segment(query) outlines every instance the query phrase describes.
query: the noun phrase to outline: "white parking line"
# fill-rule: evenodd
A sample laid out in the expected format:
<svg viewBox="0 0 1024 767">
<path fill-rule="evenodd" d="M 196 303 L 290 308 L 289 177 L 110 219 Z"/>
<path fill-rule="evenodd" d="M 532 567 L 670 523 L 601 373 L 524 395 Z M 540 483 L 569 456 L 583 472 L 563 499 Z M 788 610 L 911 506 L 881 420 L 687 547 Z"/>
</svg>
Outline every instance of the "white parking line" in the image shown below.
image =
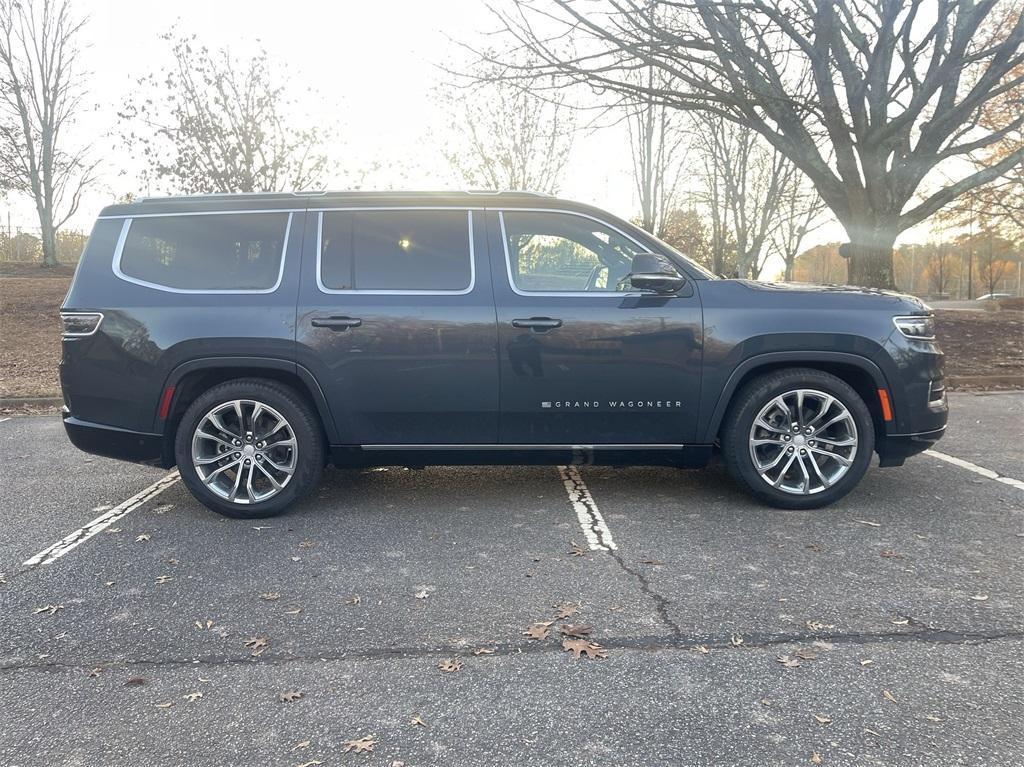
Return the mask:
<svg viewBox="0 0 1024 767">
<path fill-rule="evenodd" d="M 939 459 L 961 468 L 966 469 L 984 477 L 1006 484 L 1024 491 L 1024 481 L 1000 475 L 992 470 L 979 466 L 971 462 L 933 450 L 926 450 L 925 454 Z"/>
<path fill-rule="evenodd" d="M 158 495 L 179 480 L 178 470 L 174 470 L 151 485 L 74 532 L 24 562 L 25 568 L 48 564 L 63 556 L 132 511 Z"/>
<path fill-rule="evenodd" d="M 570 502 L 576 514 L 584 536 L 591 550 L 600 551 L 613 551 L 617 548 L 610 531 L 577 468 L 573 466 L 560 466 L 559 471 Z"/>
<path fill-rule="evenodd" d="M 0 423 L 10 420 L 11 420 L 10 417 L 2 417 L 4 418 L 0 418 Z"/>
</svg>

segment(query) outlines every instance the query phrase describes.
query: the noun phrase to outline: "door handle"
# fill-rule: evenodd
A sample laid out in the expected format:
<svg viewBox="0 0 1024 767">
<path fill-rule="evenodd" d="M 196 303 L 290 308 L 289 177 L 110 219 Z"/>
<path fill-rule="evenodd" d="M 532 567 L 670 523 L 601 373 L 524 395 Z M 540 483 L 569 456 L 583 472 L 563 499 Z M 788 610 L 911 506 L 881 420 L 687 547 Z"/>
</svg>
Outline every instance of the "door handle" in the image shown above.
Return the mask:
<svg viewBox="0 0 1024 767">
<path fill-rule="evenodd" d="M 511 323 L 513 327 L 527 329 L 540 333 L 561 327 L 563 322 L 559 319 L 544 317 L 534 317 L 525 319 L 513 319 Z"/>
<path fill-rule="evenodd" d="M 313 318 L 311 322 L 313 327 L 321 327 L 330 329 L 336 331 L 344 331 L 350 328 L 358 327 L 362 325 L 362 320 L 358 318 L 353 318 L 345 316 L 333 316 L 329 317 L 321 317 Z"/>
</svg>

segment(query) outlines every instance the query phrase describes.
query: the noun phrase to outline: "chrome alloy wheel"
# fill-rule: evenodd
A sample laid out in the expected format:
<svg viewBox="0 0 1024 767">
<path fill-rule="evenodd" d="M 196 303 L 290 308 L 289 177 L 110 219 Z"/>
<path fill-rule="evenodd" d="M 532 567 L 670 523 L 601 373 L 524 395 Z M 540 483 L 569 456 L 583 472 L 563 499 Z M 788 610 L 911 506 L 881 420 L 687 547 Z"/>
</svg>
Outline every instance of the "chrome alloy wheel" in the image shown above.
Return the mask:
<svg viewBox="0 0 1024 767">
<path fill-rule="evenodd" d="M 214 493 L 224 499 L 237 504 L 252 504 L 270 499 L 283 490 L 294 474 L 297 465 L 298 447 L 294 431 L 288 422 L 278 411 L 258 401 L 243 399 L 219 404 L 204 415 L 198 424 L 192 438 L 191 455 L 194 468 L 201 481 Z"/>
<path fill-rule="evenodd" d="M 832 395 L 814 389 L 796 389 L 777 396 L 761 409 L 754 421 L 749 434 L 749 450 L 755 468 L 766 483 L 787 493 L 807 495 L 822 492 L 835 484 L 846 474 L 853 463 L 858 449 L 857 429 L 853 416 L 845 405 Z"/>
</svg>

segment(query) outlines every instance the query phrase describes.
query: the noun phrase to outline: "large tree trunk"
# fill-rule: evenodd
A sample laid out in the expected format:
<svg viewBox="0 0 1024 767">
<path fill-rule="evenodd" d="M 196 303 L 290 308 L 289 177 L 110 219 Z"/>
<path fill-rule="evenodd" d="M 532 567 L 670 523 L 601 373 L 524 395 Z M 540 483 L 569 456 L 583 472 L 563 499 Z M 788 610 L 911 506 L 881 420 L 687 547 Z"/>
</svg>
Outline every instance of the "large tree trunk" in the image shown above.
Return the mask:
<svg viewBox="0 0 1024 767">
<path fill-rule="evenodd" d="M 888 226 L 885 222 L 866 225 L 854 223 L 845 225 L 851 241 L 847 247 L 848 260 L 848 283 L 858 286 L 885 289 L 895 289 L 893 258 L 893 248 L 897 234 L 895 227 Z"/>
<path fill-rule="evenodd" d="M 42 267 L 46 268 L 55 267 L 58 265 L 56 231 L 51 222 L 41 221 L 41 237 L 43 257 Z"/>
</svg>

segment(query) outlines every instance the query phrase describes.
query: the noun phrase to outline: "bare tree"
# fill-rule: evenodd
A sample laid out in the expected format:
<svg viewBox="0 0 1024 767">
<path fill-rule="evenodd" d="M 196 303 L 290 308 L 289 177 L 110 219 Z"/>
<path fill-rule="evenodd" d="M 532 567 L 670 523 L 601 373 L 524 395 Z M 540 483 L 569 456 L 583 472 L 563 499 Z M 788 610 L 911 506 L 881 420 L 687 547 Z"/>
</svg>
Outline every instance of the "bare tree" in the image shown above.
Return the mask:
<svg viewBox="0 0 1024 767">
<path fill-rule="evenodd" d="M 0 187 L 32 196 L 40 223 L 43 265 L 48 267 L 57 265 L 57 232 L 78 209 L 83 191 L 93 180 L 96 163 L 88 160 L 88 146 L 74 146 L 68 134 L 83 103 L 82 73 L 78 69 L 78 39 L 85 21 L 72 15 L 67 0 L 0 0 L 0 168 Z"/>
<path fill-rule="evenodd" d="M 943 241 L 934 244 L 928 249 L 931 250 L 925 269 L 935 296 L 941 298 L 949 295 L 950 284 L 953 278 L 953 267 L 959 261 L 955 257 L 954 251 L 948 242 Z"/>
<path fill-rule="evenodd" d="M 984 149 L 1024 124 L 1024 110 L 995 128 L 985 127 L 980 114 L 986 103 L 1024 82 L 1014 68 L 1024 62 L 1024 17 L 1011 0 L 799 0 L 601 0 L 583 7 L 572 0 L 517 1 L 494 12 L 519 49 L 526 49 L 545 64 L 544 71 L 615 94 L 648 95 L 673 108 L 703 111 L 757 131 L 809 178 L 850 237 L 850 280 L 861 285 L 893 287 L 892 248 L 897 234 L 924 220 L 964 192 L 1002 176 L 1024 158 L 1022 147 L 993 163 L 931 188 L 935 168 Z M 631 74 L 640 66 L 654 66 L 679 84 L 672 88 L 644 87 Z M 998 38 L 974 34 L 986 19 L 1009 8 L 1013 18 Z"/>
<path fill-rule="evenodd" d="M 790 185 L 797 172 L 795 166 L 771 147 L 752 129 L 705 115 L 697 117 L 697 146 L 704 155 L 708 173 L 704 179 L 714 230 L 727 232 L 736 248 L 736 273 L 742 277 L 758 278 L 768 255 L 768 238 L 779 222 L 784 191 Z"/>
<path fill-rule="evenodd" d="M 140 78 L 138 96 L 130 100 L 118 116 L 125 122 L 123 137 L 126 143 L 141 155 L 151 176 L 169 191 L 191 193 L 299 190 L 319 186 L 332 168 L 322 149 L 331 135 L 301 115 L 287 91 L 285 75 L 275 74 L 265 50 L 246 60 L 238 60 L 226 49 L 211 51 L 191 37 L 179 37 L 170 32 L 162 37 L 171 44 L 175 64 L 166 71 Z"/>
<path fill-rule="evenodd" d="M 680 122 L 678 114 L 649 95 L 645 95 L 635 102 L 627 104 L 627 123 L 632 151 L 635 183 L 641 210 L 639 226 L 659 237 L 663 235 L 668 213 L 678 207 L 681 176 L 688 149 L 688 136 Z M 653 90 L 657 80 L 664 80 L 664 75 L 652 67 L 647 67 L 643 74 L 647 88 Z"/>
<path fill-rule="evenodd" d="M 824 223 L 822 216 L 825 204 L 803 174 L 797 171 L 790 176 L 780 193 L 778 203 L 778 219 L 769 236 L 769 249 L 784 261 L 783 279 L 790 282 L 793 278 L 793 266 L 805 237 Z"/>
<path fill-rule="evenodd" d="M 506 80 L 503 68 L 486 64 L 469 75 L 470 83 L 458 89 L 442 91 L 440 97 L 448 107 L 452 116 L 449 128 L 460 140 L 446 145 L 443 153 L 461 182 L 473 187 L 501 190 L 527 190 L 553 194 L 558 190 L 559 177 L 567 162 L 576 125 L 574 110 L 564 94 L 551 92 L 543 95 L 529 83 Z"/>
</svg>

